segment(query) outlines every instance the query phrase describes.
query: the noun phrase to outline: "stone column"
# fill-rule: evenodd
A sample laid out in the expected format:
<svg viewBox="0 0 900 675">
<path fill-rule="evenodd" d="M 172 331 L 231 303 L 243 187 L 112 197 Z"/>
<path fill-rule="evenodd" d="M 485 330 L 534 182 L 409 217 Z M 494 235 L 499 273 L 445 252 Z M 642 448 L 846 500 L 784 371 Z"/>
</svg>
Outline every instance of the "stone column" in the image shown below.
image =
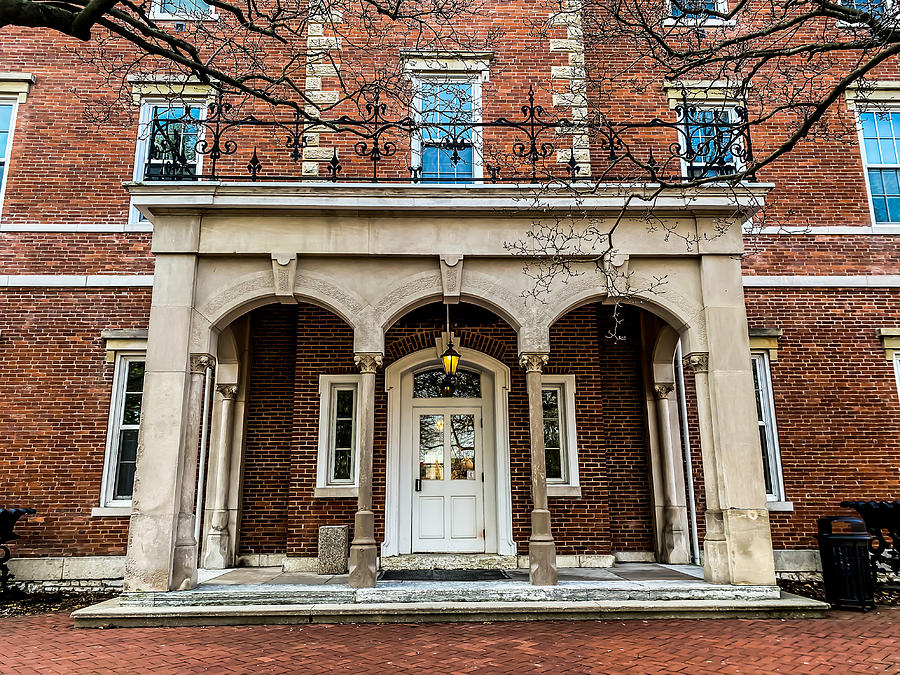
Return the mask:
<svg viewBox="0 0 900 675">
<path fill-rule="evenodd" d="M 186 533 L 193 539 L 193 522 L 182 523 L 186 503 L 188 514 L 193 512 L 193 499 L 184 499 L 187 478 L 185 456 L 193 457 L 195 467 L 199 435 L 199 408 L 202 395 L 202 374 L 192 374 L 190 347 L 193 298 L 197 263 L 194 254 L 164 254 L 156 257 L 153 295 L 150 312 L 148 345 L 141 424 L 125 570 L 124 589 L 130 592 L 175 590 L 195 577 L 184 568 L 189 562 L 182 559 L 176 583 L 174 565 L 176 545 L 181 545 L 181 554 L 187 541 L 182 535 Z M 204 370 L 198 362 L 195 370 Z"/>
<path fill-rule="evenodd" d="M 531 514 L 531 534 L 529 540 L 529 554 L 530 580 L 532 585 L 547 586 L 556 585 L 558 580 L 555 546 L 551 530 L 551 522 L 547 494 L 541 372 L 549 357 L 547 354 L 522 354 L 519 361 L 526 372 L 526 383 L 529 407 L 531 480 L 533 507 Z"/>
<path fill-rule="evenodd" d="M 654 384 L 659 446 L 662 461 L 663 481 L 663 541 L 665 562 L 676 564 L 685 564 L 689 562 L 686 509 L 684 503 L 680 502 L 677 482 L 680 474 L 680 457 L 676 457 L 676 450 L 672 435 L 672 419 L 670 407 L 670 397 L 674 391 L 674 383 Z"/>
<path fill-rule="evenodd" d="M 707 503 L 704 548 L 704 572 L 706 580 L 716 583 L 773 585 L 775 581 L 773 553 L 764 484 L 755 395 L 751 369 L 749 341 L 739 258 L 728 255 L 704 255 L 701 259 L 701 282 L 704 304 L 705 330 L 708 352 L 687 353 L 683 363 L 695 372 L 701 447 Z M 700 341 L 690 339 L 692 345 Z"/>
<path fill-rule="evenodd" d="M 216 388 L 221 397 L 218 419 L 219 424 L 217 432 L 213 437 L 216 442 L 211 452 L 215 481 L 208 483 L 215 490 L 212 496 L 211 507 L 208 511 L 210 527 L 205 546 L 204 567 L 210 569 L 223 569 L 231 566 L 231 535 L 228 530 L 229 515 L 227 508 L 229 495 L 234 401 L 238 391 L 238 386 L 234 384 L 220 384 Z"/>
<path fill-rule="evenodd" d="M 358 506 L 354 521 L 354 534 L 350 549 L 350 561 L 349 586 L 357 588 L 370 588 L 376 586 L 377 564 L 377 550 L 375 538 L 374 515 L 372 510 L 375 388 L 376 371 L 382 364 L 382 353 L 356 353 L 354 360 L 361 373 L 361 379 L 358 395 L 359 417 L 359 451 Z"/>
<path fill-rule="evenodd" d="M 203 415 L 203 397 L 205 378 L 210 375 L 215 362 L 210 354 L 192 354 L 190 361 L 189 405 L 187 418 L 184 428 L 184 434 L 182 458 L 180 501 L 176 526 L 177 532 L 174 554 L 171 587 L 175 590 L 186 590 L 197 586 L 198 542 L 195 535 L 197 514 L 195 513 L 198 467 L 199 438 Z"/>
</svg>

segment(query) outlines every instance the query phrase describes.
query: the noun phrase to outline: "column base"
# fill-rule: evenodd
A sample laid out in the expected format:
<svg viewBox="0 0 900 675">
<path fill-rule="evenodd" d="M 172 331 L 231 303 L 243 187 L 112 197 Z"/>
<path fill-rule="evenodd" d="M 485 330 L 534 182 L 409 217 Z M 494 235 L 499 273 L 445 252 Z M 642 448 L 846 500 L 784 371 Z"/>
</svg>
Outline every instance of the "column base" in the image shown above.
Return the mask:
<svg viewBox="0 0 900 675">
<path fill-rule="evenodd" d="M 354 526 L 354 536 L 350 549 L 349 585 L 354 588 L 372 588 L 376 587 L 377 567 L 377 548 L 374 536 L 374 513 L 370 511 L 356 511 Z"/>
<path fill-rule="evenodd" d="M 198 553 L 196 543 L 184 545 L 176 545 L 173 558 L 173 571 L 171 585 L 171 590 L 189 590 L 194 588 L 198 585 L 197 562 Z"/>
<path fill-rule="evenodd" d="M 216 532 L 214 531 L 207 536 L 203 560 L 203 567 L 206 569 L 226 569 L 232 566 L 231 562 L 229 559 L 230 537 L 227 531 Z"/>
<path fill-rule="evenodd" d="M 532 585 L 541 586 L 554 586 L 558 584 L 558 573 L 556 561 L 555 542 L 551 541 L 529 541 L 529 580 Z"/>
<path fill-rule="evenodd" d="M 704 539 L 704 579 L 710 583 L 744 585 L 775 585 L 775 573 L 767 509 L 730 509 L 711 513 L 707 511 L 707 523 L 721 524 Z"/>
</svg>

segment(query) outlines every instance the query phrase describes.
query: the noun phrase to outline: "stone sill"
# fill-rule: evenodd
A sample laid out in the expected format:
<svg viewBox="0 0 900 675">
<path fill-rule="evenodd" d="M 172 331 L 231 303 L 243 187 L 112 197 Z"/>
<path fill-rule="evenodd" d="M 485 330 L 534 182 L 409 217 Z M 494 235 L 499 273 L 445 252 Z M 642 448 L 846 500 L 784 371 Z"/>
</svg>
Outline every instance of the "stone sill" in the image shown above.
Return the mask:
<svg viewBox="0 0 900 675">
<path fill-rule="evenodd" d="M 793 503 L 789 501 L 769 501 L 766 505 L 768 511 L 773 512 L 793 512 L 794 510 Z"/>
<path fill-rule="evenodd" d="M 547 484 L 547 491 L 548 497 L 560 497 L 581 498 L 582 495 L 580 486 L 576 486 L 556 484 Z"/>
<path fill-rule="evenodd" d="M 348 486 L 346 487 L 316 487 L 314 491 L 314 498 L 347 498 L 352 497 L 354 498 L 358 496 L 358 486 Z"/>
<path fill-rule="evenodd" d="M 94 507 L 91 512 L 90 517 L 94 518 L 97 517 L 130 517 L 131 513 L 131 505 L 127 506 L 99 507 Z"/>
</svg>

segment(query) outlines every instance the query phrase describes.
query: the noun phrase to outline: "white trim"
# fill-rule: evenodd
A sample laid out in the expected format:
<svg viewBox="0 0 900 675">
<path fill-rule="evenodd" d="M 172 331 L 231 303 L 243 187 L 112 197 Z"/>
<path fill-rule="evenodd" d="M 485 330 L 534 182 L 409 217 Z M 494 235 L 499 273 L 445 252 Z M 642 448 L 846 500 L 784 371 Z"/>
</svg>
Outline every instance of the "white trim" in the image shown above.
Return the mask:
<svg viewBox="0 0 900 675">
<path fill-rule="evenodd" d="M 569 497 L 581 497 L 581 491 L 579 477 L 578 440 L 575 412 L 575 375 L 542 375 L 541 380 L 542 386 L 548 385 L 560 391 L 561 441 L 564 445 L 564 452 L 565 464 L 563 468 L 563 479 L 556 481 L 548 479 L 547 484 L 548 496 Z"/>
<path fill-rule="evenodd" d="M 900 275 L 838 275 L 832 276 L 794 275 L 776 276 L 752 275 L 743 277 L 743 287 L 800 287 L 809 288 L 826 287 L 849 288 L 900 288 Z"/>
<path fill-rule="evenodd" d="M 493 379 L 490 392 L 482 379 L 482 410 L 484 450 L 486 458 L 490 441 L 493 445 L 493 481 L 485 483 L 484 509 L 486 531 L 491 526 L 495 528 L 495 533 L 487 532 L 485 542 L 496 541 L 497 555 L 517 555 L 517 550 L 512 531 L 512 507 L 507 403 L 511 371 L 502 363 L 483 353 L 463 347 L 458 347 L 465 366 L 477 368 Z M 385 387 L 388 394 L 388 430 L 386 461 L 385 534 L 381 549 L 382 558 L 411 552 L 411 527 L 412 487 L 410 471 L 402 471 L 403 463 L 401 418 L 404 410 L 409 414 L 413 403 L 411 395 L 412 372 L 425 364 L 439 365 L 437 349 L 426 349 L 408 355 L 389 365 L 385 371 Z M 452 405 L 470 405 L 473 399 L 456 399 Z M 410 389 L 407 396 L 401 389 L 405 379 Z M 496 513 L 496 522 L 490 523 L 492 513 Z"/>
<path fill-rule="evenodd" d="M 31 287 L 64 288 L 106 287 L 153 287 L 153 275 L 125 275 L 105 274 L 103 275 L 0 275 L 0 287 Z"/>
<path fill-rule="evenodd" d="M 361 376 L 357 374 L 333 375 L 319 375 L 319 424 L 315 497 L 355 497 L 358 493 L 359 459 L 359 405 L 358 398 Z M 332 482 L 330 478 L 331 468 L 333 464 L 332 451 L 333 412 L 336 401 L 334 394 L 335 390 L 353 388 L 354 394 L 353 446 L 353 471 L 352 482 Z"/>
<path fill-rule="evenodd" d="M 767 503 L 778 504 L 786 504 L 784 484 L 780 449 L 774 403 L 774 395 L 772 383 L 769 356 L 767 351 L 753 351 L 751 355 L 752 366 L 756 372 L 760 388 L 760 395 L 762 399 L 758 404 L 763 416 L 763 420 L 758 420 L 758 424 L 764 427 L 769 447 L 768 460 L 770 474 L 769 478 L 773 491 L 767 494 Z M 773 508 L 769 510 L 784 510 Z"/>
<path fill-rule="evenodd" d="M 118 463 L 120 422 L 123 411 L 128 365 L 135 361 L 146 362 L 146 352 L 117 352 L 115 359 L 115 366 L 109 415 L 99 506 L 105 510 L 112 508 L 131 509 L 132 499 L 115 499 L 114 485 Z M 110 513 L 102 513 L 102 515 L 113 515 Z"/>
<path fill-rule="evenodd" d="M 898 396 L 900 396 L 900 351 L 896 351 L 893 356 L 893 363 L 895 372 L 895 376 L 898 390 Z"/>
<path fill-rule="evenodd" d="M 857 137 L 863 176 L 866 187 L 867 203 L 871 222 L 874 227 L 897 226 L 898 224 L 890 221 L 884 222 L 880 222 L 876 220 L 868 169 L 870 165 L 865 148 L 865 144 L 863 132 L 863 125 L 860 115 L 864 113 L 871 113 L 876 114 L 880 112 L 890 113 L 898 111 L 895 103 L 892 110 L 890 105 L 885 110 L 867 110 L 865 105 L 858 109 L 854 106 L 854 114 L 856 125 Z M 900 157 L 894 165 L 875 165 L 875 168 L 891 168 L 900 169 Z"/>
<path fill-rule="evenodd" d="M 130 517 L 131 513 L 131 505 L 127 506 L 119 506 L 97 507 L 92 508 L 90 516 L 91 518 L 102 517 Z"/>
<path fill-rule="evenodd" d="M 20 223 L 0 224 L 0 232 L 48 232 L 71 233 L 136 233 L 153 231 L 152 223 L 148 221 L 143 221 L 136 223 L 120 223 L 116 224 L 98 223 L 79 223 L 75 224 L 57 223 Z"/>
<path fill-rule="evenodd" d="M 19 97 L 0 95 L 0 104 L 10 104 L 12 108 L 10 116 L 10 122 L 7 134 L 6 152 L 4 156 L 0 158 L 3 167 L 2 180 L 0 180 L 0 218 L 2 218 L 2 212 L 5 200 L 5 192 L 10 173 L 10 165 L 11 155 L 14 138 L 14 134 L 20 99 Z"/>
</svg>

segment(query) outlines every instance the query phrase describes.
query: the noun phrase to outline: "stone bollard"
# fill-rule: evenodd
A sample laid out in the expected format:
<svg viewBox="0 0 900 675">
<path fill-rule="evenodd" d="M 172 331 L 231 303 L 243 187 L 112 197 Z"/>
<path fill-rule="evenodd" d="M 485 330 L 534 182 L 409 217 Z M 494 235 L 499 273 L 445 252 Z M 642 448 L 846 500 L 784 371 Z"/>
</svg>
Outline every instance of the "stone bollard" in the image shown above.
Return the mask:
<svg viewBox="0 0 900 675">
<path fill-rule="evenodd" d="M 323 526 L 319 528 L 317 573 L 321 575 L 347 574 L 348 568 L 349 544 L 349 526 L 344 524 L 339 526 Z"/>
</svg>

